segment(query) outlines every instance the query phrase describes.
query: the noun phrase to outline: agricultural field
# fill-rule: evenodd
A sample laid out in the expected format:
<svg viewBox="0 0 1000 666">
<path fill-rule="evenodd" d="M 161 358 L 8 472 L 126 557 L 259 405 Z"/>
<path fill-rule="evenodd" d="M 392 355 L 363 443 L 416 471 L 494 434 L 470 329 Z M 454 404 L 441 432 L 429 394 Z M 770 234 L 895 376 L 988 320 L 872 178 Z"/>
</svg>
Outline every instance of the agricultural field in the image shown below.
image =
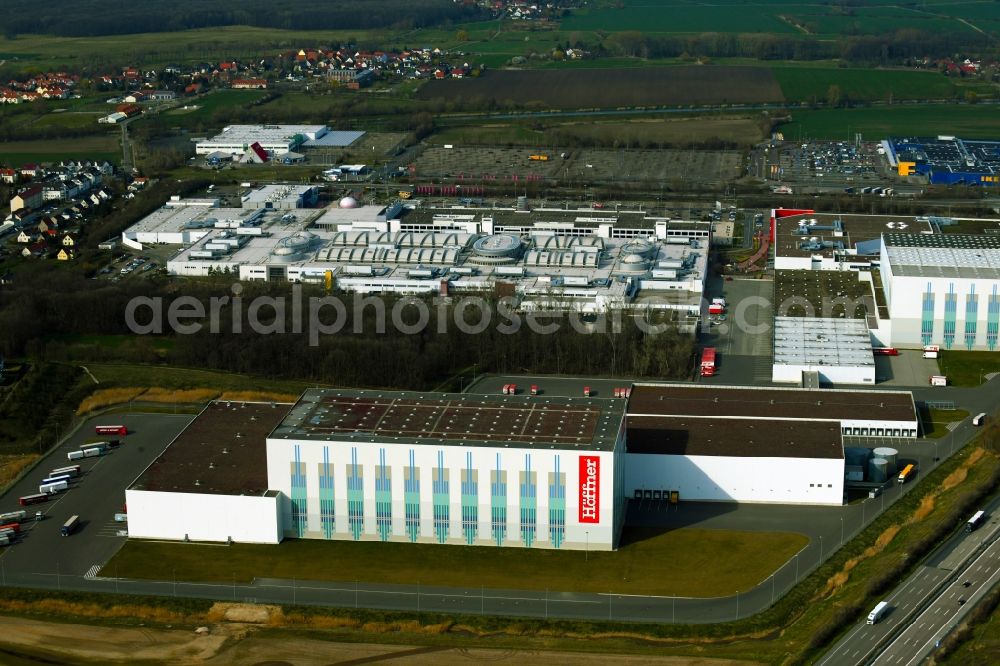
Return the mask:
<svg viewBox="0 0 1000 666">
<path fill-rule="evenodd" d="M 73 138 L 44 140 L 0 142 L 0 163 L 18 165 L 29 162 L 39 162 L 44 163 L 65 160 L 87 159 L 105 161 L 116 163 L 121 160 L 121 152 L 116 135 L 102 135 Z"/>
<path fill-rule="evenodd" d="M 976 29 L 957 19 L 964 18 L 986 31 L 996 31 L 1000 24 L 1000 11 L 991 4 L 965 2 L 905 7 L 889 1 L 866 3 L 873 6 L 843 7 L 831 4 L 798 0 L 771 0 L 750 4 L 735 0 L 717 2 L 710 6 L 688 0 L 626 0 L 619 6 L 602 6 L 582 8 L 561 23 L 562 30 L 640 31 L 650 33 L 767 33 L 826 38 L 836 35 L 858 35 L 891 33 L 904 29 L 923 30 L 929 32 L 969 32 Z"/>
<path fill-rule="evenodd" d="M 780 86 L 769 68 L 762 67 L 700 66 L 675 66 L 677 67 L 571 70 L 490 71 L 475 79 L 451 79 L 429 82 L 417 92 L 419 99 L 453 101 L 493 100 L 500 105 L 534 106 L 541 108 L 582 108 L 605 107 L 629 108 L 639 106 L 676 106 L 698 104 L 708 104 L 780 102 L 784 100 Z"/>
<path fill-rule="evenodd" d="M 792 120 L 779 128 L 789 140 L 824 139 L 840 140 L 859 132 L 870 138 L 880 138 L 892 135 L 914 136 L 955 135 L 966 138 L 993 139 L 1000 138 L 1000 126 L 997 121 L 997 107 L 992 105 L 975 105 L 942 104 L 938 105 L 900 105 L 845 109 L 796 110 L 791 113 Z"/>
<path fill-rule="evenodd" d="M 772 66 L 772 71 L 786 99 L 790 101 L 825 100 L 831 85 L 839 86 L 843 100 L 905 100 L 950 99 L 967 87 L 956 84 L 954 80 L 932 71 L 887 70 Z M 989 84 L 977 84 L 972 89 L 981 88 L 983 92 L 990 92 Z"/>
<path fill-rule="evenodd" d="M 415 163 L 414 179 L 452 180 L 456 182 L 500 184 L 506 181 L 512 184 L 533 180 L 585 185 L 590 182 L 619 183 L 635 182 L 660 183 L 694 181 L 704 184 L 722 184 L 739 178 L 741 174 L 741 159 L 739 151 L 600 149 L 569 149 L 562 151 L 540 148 L 456 147 L 428 146 Z M 529 159 L 534 153 L 549 158 L 543 161 Z"/>
</svg>

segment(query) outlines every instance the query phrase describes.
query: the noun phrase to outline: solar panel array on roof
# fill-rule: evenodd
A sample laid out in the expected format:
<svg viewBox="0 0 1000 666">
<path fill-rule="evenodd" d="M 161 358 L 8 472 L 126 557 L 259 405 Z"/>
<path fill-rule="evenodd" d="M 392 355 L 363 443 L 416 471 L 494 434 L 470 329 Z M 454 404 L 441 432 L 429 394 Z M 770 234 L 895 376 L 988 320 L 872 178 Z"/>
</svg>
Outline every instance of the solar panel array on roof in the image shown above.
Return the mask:
<svg viewBox="0 0 1000 666">
<path fill-rule="evenodd" d="M 610 450 L 614 449 L 624 418 L 625 401 L 621 399 L 545 398 L 534 396 L 492 396 L 404 392 L 352 391 L 328 389 L 315 389 L 306 392 L 284 420 L 271 434 L 271 438 L 331 441 L 338 440 L 377 442 L 432 442 L 437 444 L 495 446 L 529 446 Z"/>
<path fill-rule="evenodd" d="M 900 234 L 888 234 L 885 238 L 887 256 L 893 275 L 900 276 L 935 277 L 952 277 L 972 279 L 1000 279 L 1000 237 L 983 235 L 950 234 L 930 235 Z"/>
</svg>

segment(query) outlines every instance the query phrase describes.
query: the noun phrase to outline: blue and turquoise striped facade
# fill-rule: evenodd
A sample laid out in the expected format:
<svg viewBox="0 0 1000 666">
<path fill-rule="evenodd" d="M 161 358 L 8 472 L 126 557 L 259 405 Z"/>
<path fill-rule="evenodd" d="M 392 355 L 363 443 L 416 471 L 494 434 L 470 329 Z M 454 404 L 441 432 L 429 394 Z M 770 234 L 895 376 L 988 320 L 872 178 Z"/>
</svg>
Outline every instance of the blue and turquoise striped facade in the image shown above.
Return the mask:
<svg viewBox="0 0 1000 666">
<path fill-rule="evenodd" d="M 476 447 L 448 445 L 269 440 L 269 460 L 286 455 L 288 473 L 281 479 L 269 473 L 271 487 L 286 495 L 282 532 L 287 537 L 347 540 L 371 540 L 507 547 L 608 550 L 615 547 L 624 517 L 625 499 L 621 489 L 624 466 L 624 443 L 621 435 L 617 453 L 576 450 Z M 601 456 L 601 516 L 598 524 L 579 524 L 579 456 Z"/>
</svg>

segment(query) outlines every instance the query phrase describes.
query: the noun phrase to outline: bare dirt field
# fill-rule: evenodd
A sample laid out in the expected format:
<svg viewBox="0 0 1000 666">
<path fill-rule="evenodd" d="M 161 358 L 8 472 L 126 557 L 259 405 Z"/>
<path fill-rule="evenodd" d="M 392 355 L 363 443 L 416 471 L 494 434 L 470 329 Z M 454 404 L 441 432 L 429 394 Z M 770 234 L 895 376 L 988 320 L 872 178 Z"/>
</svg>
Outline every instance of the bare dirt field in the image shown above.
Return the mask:
<svg viewBox="0 0 1000 666">
<path fill-rule="evenodd" d="M 537 150 L 528 148 L 472 147 L 456 145 L 452 148 L 428 145 L 416 162 L 413 175 L 418 183 L 427 180 L 450 180 L 469 183 L 544 180 L 573 184 L 593 182 L 645 182 L 696 181 L 704 184 L 723 183 L 738 179 L 741 174 L 741 157 L 739 151 L 602 149 L 598 148 Z M 531 160 L 530 155 L 543 155 L 549 158 L 545 161 Z"/>
<path fill-rule="evenodd" d="M 780 86 L 769 68 L 758 67 L 684 65 L 684 66 L 614 69 L 575 69 L 515 71 L 511 70 L 489 71 L 476 78 L 450 79 L 430 81 L 418 91 L 420 99 L 442 99 L 447 101 L 484 102 L 492 101 L 500 106 L 533 104 L 545 108 L 627 108 L 641 106 L 778 102 L 785 101 Z"/>
<path fill-rule="evenodd" d="M 382 644 L 329 641 L 283 633 L 270 629 L 261 635 L 261 626 L 252 622 L 265 622 L 266 614 L 228 609 L 226 619 L 243 621 L 218 622 L 198 631 L 194 629 L 127 628 L 43 622 L 13 617 L 0 617 L 0 663 L 37 664 L 68 663 L 132 663 L 207 664 L 215 666 L 326 666 L 331 664 L 380 662 L 435 665 L 442 664 L 465 664 L 481 662 L 578 666 L 597 666 L 603 664 L 625 664 L 629 666 L 732 666 L 752 663 L 715 659 L 661 656 L 644 656 L 526 650 Z"/>
</svg>

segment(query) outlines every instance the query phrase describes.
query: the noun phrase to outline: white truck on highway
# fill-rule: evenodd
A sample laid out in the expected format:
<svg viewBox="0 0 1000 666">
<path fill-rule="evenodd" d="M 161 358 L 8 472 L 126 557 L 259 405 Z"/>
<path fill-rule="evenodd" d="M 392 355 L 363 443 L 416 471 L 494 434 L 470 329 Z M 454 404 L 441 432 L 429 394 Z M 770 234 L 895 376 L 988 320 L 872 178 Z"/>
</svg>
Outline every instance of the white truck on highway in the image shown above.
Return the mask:
<svg viewBox="0 0 1000 666">
<path fill-rule="evenodd" d="M 867 616 L 867 625 L 875 625 L 884 615 L 889 609 L 889 604 L 885 601 L 880 601 L 875 607 Z"/>
</svg>

